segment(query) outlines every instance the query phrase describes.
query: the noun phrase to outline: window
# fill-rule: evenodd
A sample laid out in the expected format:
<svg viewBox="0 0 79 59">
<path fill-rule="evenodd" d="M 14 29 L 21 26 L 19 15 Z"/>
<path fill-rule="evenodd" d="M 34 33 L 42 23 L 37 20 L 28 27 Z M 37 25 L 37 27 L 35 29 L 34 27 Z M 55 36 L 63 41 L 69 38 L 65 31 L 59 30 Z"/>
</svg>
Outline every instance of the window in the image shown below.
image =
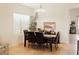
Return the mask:
<svg viewBox="0 0 79 59">
<path fill-rule="evenodd" d="M 24 29 L 25 31 L 25 29 L 28 30 L 29 29 L 30 17 L 30 16 L 22 14 L 15 13 L 13 14 L 14 20 L 14 32 L 18 34 L 22 33 Z"/>
</svg>

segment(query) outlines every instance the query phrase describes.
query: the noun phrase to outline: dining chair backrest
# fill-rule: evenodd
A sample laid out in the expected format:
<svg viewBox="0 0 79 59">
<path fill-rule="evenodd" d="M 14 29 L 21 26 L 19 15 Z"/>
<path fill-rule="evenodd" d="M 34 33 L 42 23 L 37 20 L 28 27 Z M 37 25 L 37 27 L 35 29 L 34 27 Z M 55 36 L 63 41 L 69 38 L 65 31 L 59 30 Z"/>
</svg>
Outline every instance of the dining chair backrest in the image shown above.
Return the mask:
<svg viewBox="0 0 79 59">
<path fill-rule="evenodd" d="M 35 32 L 36 36 L 36 39 L 37 43 L 44 43 L 44 39 L 43 34 L 42 32 Z"/>
<path fill-rule="evenodd" d="M 36 42 L 36 38 L 34 32 L 28 32 L 28 42 L 32 42 L 32 43 Z"/>
<path fill-rule="evenodd" d="M 55 39 L 55 42 L 53 43 L 59 43 L 59 36 L 60 38 L 59 33 L 58 31 Z"/>
<path fill-rule="evenodd" d="M 24 31 L 24 39 L 27 40 L 28 40 L 28 30 L 24 30 L 23 33 Z"/>
</svg>

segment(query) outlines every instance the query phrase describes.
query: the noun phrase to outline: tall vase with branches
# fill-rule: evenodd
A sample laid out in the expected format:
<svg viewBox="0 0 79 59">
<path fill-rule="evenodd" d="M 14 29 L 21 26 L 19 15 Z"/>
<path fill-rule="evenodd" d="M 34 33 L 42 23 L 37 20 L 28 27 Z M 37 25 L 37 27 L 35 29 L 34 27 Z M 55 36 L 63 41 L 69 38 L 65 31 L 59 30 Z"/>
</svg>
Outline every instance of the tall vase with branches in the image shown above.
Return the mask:
<svg viewBox="0 0 79 59">
<path fill-rule="evenodd" d="M 30 21 L 31 19 L 30 24 L 29 30 L 32 31 L 36 31 L 37 22 L 36 21 L 38 17 L 38 15 L 39 14 L 35 13 L 35 16 L 31 16 L 31 17 Z"/>
</svg>

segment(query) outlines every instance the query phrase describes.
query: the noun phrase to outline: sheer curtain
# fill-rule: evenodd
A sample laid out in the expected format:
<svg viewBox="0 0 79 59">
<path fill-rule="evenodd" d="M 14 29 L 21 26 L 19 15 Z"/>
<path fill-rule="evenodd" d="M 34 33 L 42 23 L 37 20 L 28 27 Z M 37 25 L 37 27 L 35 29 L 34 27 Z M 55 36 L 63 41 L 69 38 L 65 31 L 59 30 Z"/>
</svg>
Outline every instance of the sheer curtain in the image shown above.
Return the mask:
<svg viewBox="0 0 79 59">
<path fill-rule="evenodd" d="M 14 20 L 14 32 L 16 36 L 16 38 L 18 41 L 22 41 L 24 36 L 23 35 L 23 30 L 28 30 L 29 29 L 30 17 L 31 16 L 23 14 L 15 13 L 13 14 Z"/>
</svg>

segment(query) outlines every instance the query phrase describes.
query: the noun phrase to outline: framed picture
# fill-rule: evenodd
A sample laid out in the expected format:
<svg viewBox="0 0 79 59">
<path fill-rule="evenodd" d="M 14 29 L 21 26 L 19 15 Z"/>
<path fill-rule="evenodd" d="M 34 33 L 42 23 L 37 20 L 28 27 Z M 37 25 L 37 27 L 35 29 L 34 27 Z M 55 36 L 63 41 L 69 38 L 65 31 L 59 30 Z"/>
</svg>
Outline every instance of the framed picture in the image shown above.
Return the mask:
<svg viewBox="0 0 79 59">
<path fill-rule="evenodd" d="M 47 31 L 54 31 L 56 28 L 56 22 L 44 22 L 44 30 Z"/>
</svg>

